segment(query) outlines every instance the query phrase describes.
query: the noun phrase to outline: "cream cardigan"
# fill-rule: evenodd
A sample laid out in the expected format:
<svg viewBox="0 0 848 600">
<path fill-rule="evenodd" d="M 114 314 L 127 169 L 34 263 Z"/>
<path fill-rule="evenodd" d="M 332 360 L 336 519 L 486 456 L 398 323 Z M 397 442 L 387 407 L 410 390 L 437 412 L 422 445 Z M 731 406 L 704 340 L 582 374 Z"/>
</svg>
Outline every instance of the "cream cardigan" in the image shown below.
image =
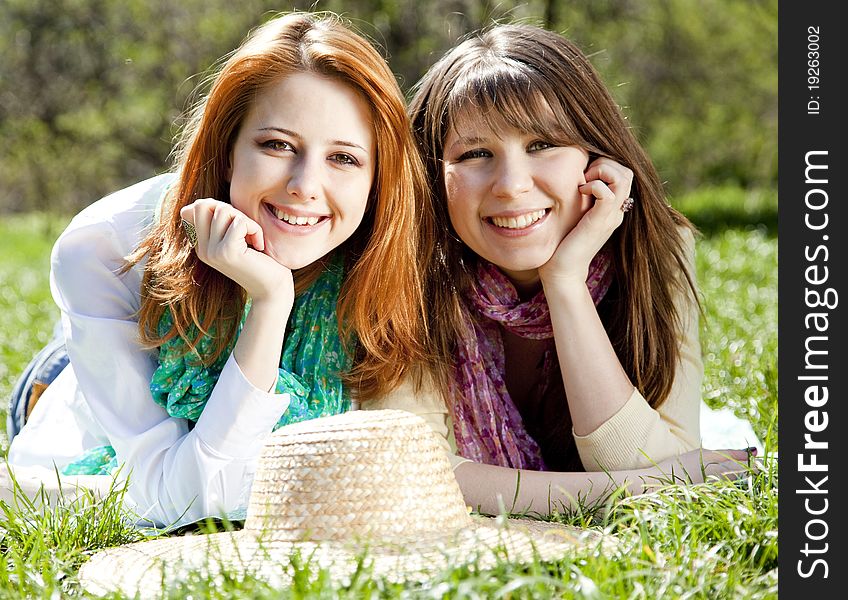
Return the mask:
<svg viewBox="0 0 848 600">
<path fill-rule="evenodd" d="M 642 394 L 635 388 L 625 405 L 614 415 L 594 431 L 584 436 L 573 435 L 582 462 L 587 471 L 640 469 L 700 446 L 700 411 L 703 368 L 699 338 L 699 312 L 696 304 L 688 295 L 678 299 L 678 308 L 686 323 L 680 341 L 680 359 L 669 396 L 658 409 L 652 408 Z M 458 456 L 454 438 L 452 421 L 444 402 L 432 383 L 426 381 L 417 393 L 409 381 L 383 398 L 364 403 L 362 409 L 396 408 L 410 411 L 424 418 L 437 435 L 455 467 L 467 460 Z M 684 234 L 689 271 L 694 274 L 694 238 L 687 229 Z"/>
</svg>

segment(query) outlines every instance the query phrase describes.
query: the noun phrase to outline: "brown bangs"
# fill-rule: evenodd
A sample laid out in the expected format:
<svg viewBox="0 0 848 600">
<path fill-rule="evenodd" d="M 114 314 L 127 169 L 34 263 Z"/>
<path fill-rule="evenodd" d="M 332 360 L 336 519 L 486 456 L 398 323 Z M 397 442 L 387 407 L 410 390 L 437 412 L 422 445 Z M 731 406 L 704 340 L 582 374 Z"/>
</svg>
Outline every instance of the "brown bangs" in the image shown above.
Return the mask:
<svg viewBox="0 0 848 600">
<path fill-rule="evenodd" d="M 445 113 L 448 128 L 455 127 L 464 122 L 473 121 L 477 127 L 481 118 L 487 127 L 496 133 L 506 125 L 561 145 L 590 146 L 580 134 L 565 105 L 559 101 L 557 93 L 541 73 L 518 61 L 506 60 L 499 57 L 497 62 L 488 63 L 483 57 L 457 81 L 446 99 Z"/>
</svg>

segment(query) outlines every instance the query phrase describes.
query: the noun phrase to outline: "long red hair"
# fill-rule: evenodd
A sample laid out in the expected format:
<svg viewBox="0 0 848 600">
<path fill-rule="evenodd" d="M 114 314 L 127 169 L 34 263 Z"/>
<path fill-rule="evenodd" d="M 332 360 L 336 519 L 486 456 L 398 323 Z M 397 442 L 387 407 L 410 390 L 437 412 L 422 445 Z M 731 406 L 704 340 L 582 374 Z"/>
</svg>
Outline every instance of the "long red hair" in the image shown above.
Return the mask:
<svg viewBox="0 0 848 600">
<path fill-rule="evenodd" d="M 417 256 L 433 237 L 433 217 L 424 201 L 426 186 L 423 167 L 416 149 L 401 90 L 386 62 L 374 46 L 337 16 L 330 13 L 294 13 L 278 16 L 254 30 L 214 73 L 208 93 L 192 109 L 173 151 L 178 178 L 165 201 L 161 217 L 127 261 L 128 268 L 146 258 L 138 325 L 143 343 L 153 348 L 178 335 L 193 349 L 203 333 L 216 332 L 214 354 L 200 358 L 206 363 L 215 360 L 233 341 L 247 298 L 239 285 L 198 259 L 187 242 L 181 227 L 180 208 L 206 196 L 229 203 L 229 188 L 226 177 L 230 151 L 254 98 L 269 86 L 292 73 L 309 72 L 335 79 L 357 91 L 370 105 L 376 143 L 376 170 L 363 223 L 337 251 L 345 252 L 346 274 L 338 301 L 339 326 L 343 340 L 354 340 L 354 367 L 344 377 L 353 395 L 363 400 L 386 392 L 396 385 L 412 365 L 426 359 L 423 288 Z M 321 273 L 322 260 L 295 272 L 295 292 L 301 292 Z M 174 327 L 163 335 L 156 329 L 166 307 L 173 313 Z"/>
</svg>

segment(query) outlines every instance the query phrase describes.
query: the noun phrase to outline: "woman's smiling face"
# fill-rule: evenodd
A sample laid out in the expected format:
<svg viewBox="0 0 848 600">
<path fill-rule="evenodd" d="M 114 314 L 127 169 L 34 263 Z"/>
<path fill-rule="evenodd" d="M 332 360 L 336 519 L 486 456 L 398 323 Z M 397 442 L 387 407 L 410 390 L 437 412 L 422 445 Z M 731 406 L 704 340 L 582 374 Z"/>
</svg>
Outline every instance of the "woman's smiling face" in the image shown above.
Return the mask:
<svg viewBox="0 0 848 600">
<path fill-rule="evenodd" d="M 376 165 L 376 146 L 369 105 L 357 91 L 337 80 L 310 73 L 295 73 L 284 78 L 256 97 L 240 129 L 230 155 L 229 179 L 231 205 L 261 225 L 265 241 L 265 253 L 291 269 L 299 269 L 321 258 L 348 239 L 362 222 L 370 193 Z"/>
<path fill-rule="evenodd" d="M 538 280 L 538 269 L 549 260 L 562 240 L 592 205 L 590 197 L 580 194 L 577 187 L 585 182 L 584 172 L 590 158 L 585 150 L 576 146 L 559 146 L 532 133 L 525 133 L 503 122 L 490 126 L 484 119 L 466 115 L 448 132 L 444 145 L 443 168 L 448 211 L 453 226 L 460 239 L 478 255 L 499 267 L 514 283 L 532 283 Z"/>
</svg>

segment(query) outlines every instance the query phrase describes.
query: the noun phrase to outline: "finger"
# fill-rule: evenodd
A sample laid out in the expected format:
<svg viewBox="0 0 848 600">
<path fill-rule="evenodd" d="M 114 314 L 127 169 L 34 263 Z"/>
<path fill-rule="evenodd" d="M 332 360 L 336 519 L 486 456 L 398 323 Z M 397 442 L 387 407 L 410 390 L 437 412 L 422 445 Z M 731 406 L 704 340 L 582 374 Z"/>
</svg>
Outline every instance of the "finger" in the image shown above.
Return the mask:
<svg viewBox="0 0 848 600">
<path fill-rule="evenodd" d="M 194 223 L 197 237 L 197 245 L 194 249 L 200 257 L 206 256 L 208 251 L 211 223 L 214 213 L 214 206 L 201 200 L 199 200 L 184 208 L 191 208 L 192 214 L 191 220 Z"/>
<path fill-rule="evenodd" d="M 585 172 L 584 174 L 586 181 L 599 180 L 607 184 L 614 193 L 616 197 L 622 201 L 627 198 L 630 194 L 633 178 L 633 172 L 628 168 L 608 158 L 599 158 L 593 162 Z"/>
<path fill-rule="evenodd" d="M 182 219 L 194 224 L 194 204 L 190 204 L 183 206 L 180 210 L 180 215 Z"/>
<path fill-rule="evenodd" d="M 592 162 L 585 171 L 586 180 L 599 179 L 609 184 L 614 183 L 621 183 L 629 185 L 632 182 L 633 174 L 632 170 L 609 158 L 601 157 Z"/>
<path fill-rule="evenodd" d="M 726 460 L 742 468 L 750 474 L 760 473 L 762 469 L 761 461 L 757 460 L 758 451 L 756 447 L 750 447 L 743 450 L 728 450 L 716 452 L 726 458 Z"/>
<path fill-rule="evenodd" d="M 752 458 L 756 456 L 756 448 L 749 448 L 742 450 L 722 450 L 706 452 L 703 459 L 705 474 L 725 479 L 736 479 L 759 472 L 759 465 Z"/>
<path fill-rule="evenodd" d="M 229 209 L 229 205 L 224 205 L 215 208 L 210 225 L 209 242 L 211 247 L 216 247 L 222 243 L 236 215 L 234 211 Z"/>
<path fill-rule="evenodd" d="M 260 225 L 255 221 L 240 211 L 228 205 L 224 205 L 217 209 L 215 213 L 220 213 L 217 219 L 213 219 L 213 231 L 219 243 L 230 245 L 235 244 L 237 248 L 247 245 L 260 252 L 264 251 L 264 233 Z"/>
<path fill-rule="evenodd" d="M 613 191 L 604 183 L 599 180 L 592 180 L 578 187 L 579 193 L 594 196 L 596 199 L 595 204 L 590 210 L 592 222 L 603 223 L 605 228 L 610 228 L 615 229 L 622 223 L 623 219 L 624 213 L 621 209 L 622 201 L 618 199 Z"/>
<path fill-rule="evenodd" d="M 594 179 L 578 186 L 579 193 L 589 196 L 593 196 L 596 200 L 601 201 L 607 204 L 611 204 L 615 203 L 616 197 L 615 193 L 609 188 L 607 184 L 600 180 Z"/>
<path fill-rule="evenodd" d="M 735 449 L 725 449 L 723 450 L 709 451 L 704 454 L 704 462 L 706 463 L 708 459 L 715 462 L 732 461 L 747 463 L 748 459 L 751 454 L 750 450 L 744 449 L 745 450 Z"/>
<path fill-rule="evenodd" d="M 733 460 L 716 463 L 706 464 L 704 470 L 705 480 L 713 479 L 734 480 L 744 477 L 750 474 L 750 469 L 743 463 Z"/>
<path fill-rule="evenodd" d="M 221 258 L 227 257 L 228 261 L 234 260 L 241 256 L 247 248 L 246 235 L 246 228 L 243 222 L 243 218 L 238 214 L 228 214 L 229 221 L 226 228 L 223 232 L 220 242 Z"/>
<path fill-rule="evenodd" d="M 229 248 L 236 248 L 242 251 L 248 248 L 249 240 L 256 236 L 256 224 L 244 214 L 237 211 L 230 215 L 231 219 L 221 241 L 223 246 Z"/>
<path fill-rule="evenodd" d="M 260 225 L 255 221 L 246 215 L 242 215 L 246 229 L 245 239 L 249 245 L 258 251 L 263 252 L 265 248 L 264 239 L 264 233 Z"/>
</svg>

